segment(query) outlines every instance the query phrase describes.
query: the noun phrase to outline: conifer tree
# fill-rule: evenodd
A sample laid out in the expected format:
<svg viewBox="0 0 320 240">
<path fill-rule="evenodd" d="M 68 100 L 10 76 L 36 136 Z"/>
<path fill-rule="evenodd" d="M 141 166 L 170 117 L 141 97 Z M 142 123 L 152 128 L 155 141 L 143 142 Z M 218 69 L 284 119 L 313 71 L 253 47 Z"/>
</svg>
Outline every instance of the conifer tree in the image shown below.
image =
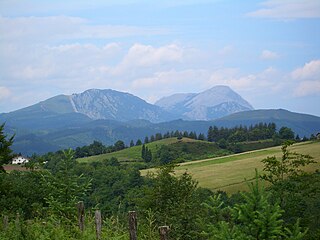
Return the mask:
<svg viewBox="0 0 320 240">
<path fill-rule="evenodd" d="M 142 145 L 142 141 L 139 139 L 137 140 L 135 145 L 138 146 Z"/>
<path fill-rule="evenodd" d="M 145 158 L 144 159 L 146 163 L 147 161 L 147 163 L 151 161 L 152 159 L 152 153 L 150 149 L 149 150 L 147 146 L 145 152 Z"/>
<path fill-rule="evenodd" d="M 141 157 L 144 161 L 145 160 L 146 154 L 146 148 L 144 144 L 143 143 L 141 153 Z"/>
<path fill-rule="evenodd" d="M 8 164 L 11 160 L 13 156 L 12 155 L 12 151 L 10 148 L 10 147 L 13 143 L 14 136 L 10 137 L 7 141 L 7 136 L 8 135 L 4 134 L 4 124 L 0 125 L 0 172 L 3 172 L 4 170 L 3 166 L 4 164 Z"/>
<path fill-rule="evenodd" d="M 44 178 L 50 193 L 46 200 L 49 206 L 49 211 L 54 214 L 58 216 L 63 218 L 68 221 L 72 220 L 75 215 L 75 206 L 78 201 L 82 200 L 85 194 L 89 189 L 92 181 L 85 180 L 82 175 L 79 176 L 73 173 L 73 168 L 76 163 L 74 159 L 74 153 L 72 149 L 70 149 L 62 152 L 64 156 L 58 164 L 58 171 L 53 175 L 49 175 Z"/>
</svg>

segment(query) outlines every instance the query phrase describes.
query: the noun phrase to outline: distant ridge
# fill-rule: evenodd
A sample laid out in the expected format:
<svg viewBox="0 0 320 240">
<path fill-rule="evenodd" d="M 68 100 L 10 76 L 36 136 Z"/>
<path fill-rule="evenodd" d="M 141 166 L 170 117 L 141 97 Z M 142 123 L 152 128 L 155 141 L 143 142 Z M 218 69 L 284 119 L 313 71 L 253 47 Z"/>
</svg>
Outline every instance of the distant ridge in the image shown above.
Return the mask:
<svg viewBox="0 0 320 240">
<path fill-rule="evenodd" d="M 254 124 L 260 122 L 272 122 L 276 123 L 278 127 L 286 126 L 294 130 L 295 133 L 300 135 L 300 137 L 307 136 L 309 137 L 311 134 L 315 134 L 320 131 L 320 117 L 312 115 L 293 112 L 283 109 L 260 109 L 262 110 L 247 111 L 235 113 L 225 117 L 216 120 L 215 123 L 218 125 L 230 126 L 241 125 L 249 125 Z"/>
</svg>

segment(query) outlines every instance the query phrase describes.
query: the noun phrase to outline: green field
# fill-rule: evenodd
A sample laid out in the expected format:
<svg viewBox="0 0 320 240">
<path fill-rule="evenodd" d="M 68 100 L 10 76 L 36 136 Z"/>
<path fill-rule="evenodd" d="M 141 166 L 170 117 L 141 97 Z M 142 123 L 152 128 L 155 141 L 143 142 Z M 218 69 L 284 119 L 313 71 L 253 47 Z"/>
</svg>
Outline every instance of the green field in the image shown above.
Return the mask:
<svg viewBox="0 0 320 240">
<path fill-rule="evenodd" d="M 112 157 L 116 157 L 119 161 L 123 162 L 130 161 L 142 161 L 141 154 L 141 152 L 142 146 L 135 146 L 133 147 L 127 148 L 116 152 L 98 155 L 84 158 L 82 158 L 76 159 L 80 162 L 88 162 L 101 161 L 105 159 L 109 159 Z M 153 155 L 154 155 L 159 148 L 163 145 L 167 145 L 176 143 L 181 142 L 201 142 L 205 144 L 211 144 L 211 143 L 203 141 L 196 140 L 188 138 L 181 138 L 183 139 L 179 140 L 176 138 L 167 138 L 169 139 L 164 139 L 146 144 L 146 145 L 151 151 Z"/>
<path fill-rule="evenodd" d="M 244 180 L 253 178 L 255 174 L 255 169 L 262 171 L 263 166 L 261 160 L 269 156 L 281 156 L 281 147 L 273 147 L 270 148 L 221 157 L 184 163 L 180 164 L 175 171 L 177 175 L 181 174 L 186 171 L 192 175 L 194 179 L 199 182 L 199 186 L 211 189 L 212 190 L 222 190 L 231 193 L 241 190 L 245 190 L 247 186 Z M 311 155 L 317 163 L 308 166 L 307 171 L 313 171 L 318 168 L 320 168 L 320 141 L 316 142 L 310 142 L 298 143 L 288 148 L 292 151 L 295 151 L 299 153 Z M 153 173 L 156 169 L 149 169 L 147 170 L 142 170 L 142 175 L 146 175 L 148 171 Z"/>
</svg>

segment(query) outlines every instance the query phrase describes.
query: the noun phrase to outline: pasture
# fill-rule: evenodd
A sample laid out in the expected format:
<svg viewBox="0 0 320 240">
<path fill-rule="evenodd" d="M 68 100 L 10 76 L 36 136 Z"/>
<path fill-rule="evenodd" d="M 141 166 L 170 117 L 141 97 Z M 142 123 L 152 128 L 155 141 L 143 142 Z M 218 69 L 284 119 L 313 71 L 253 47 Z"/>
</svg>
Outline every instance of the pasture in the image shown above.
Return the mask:
<svg viewBox="0 0 320 240">
<path fill-rule="evenodd" d="M 226 156 L 202 160 L 183 163 L 176 167 L 175 174 L 179 175 L 186 172 L 190 173 L 194 179 L 198 181 L 200 187 L 204 187 L 213 190 L 221 190 L 230 193 L 235 193 L 235 192 L 247 189 L 247 184 L 244 179 L 251 180 L 255 175 L 255 169 L 261 172 L 264 166 L 260 161 L 268 156 L 281 157 L 281 146 L 270 148 Z M 295 145 L 289 147 L 289 151 L 294 151 L 303 154 L 308 154 L 312 156 L 317 163 L 308 166 L 305 170 L 310 172 L 314 171 L 318 168 L 320 168 L 320 141 L 316 142 L 306 142 L 294 144 Z M 157 169 L 147 169 L 141 171 L 142 175 L 146 175 L 149 172 L 155 172 Z"/>
</svg>

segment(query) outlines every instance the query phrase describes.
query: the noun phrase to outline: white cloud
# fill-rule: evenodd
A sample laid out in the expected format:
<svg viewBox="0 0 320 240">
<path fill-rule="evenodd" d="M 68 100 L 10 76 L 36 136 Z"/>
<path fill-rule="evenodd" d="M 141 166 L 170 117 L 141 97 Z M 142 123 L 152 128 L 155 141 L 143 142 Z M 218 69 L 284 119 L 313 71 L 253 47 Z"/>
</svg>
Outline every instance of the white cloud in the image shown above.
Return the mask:
<svg viewBox="0 0 320 240">
<path fill-rule="evenodd" d="M 270 60 L 277 59 L 279 56 L 280 55 L 275 52 L 273 52 L 269 50 L 263 50 L 260 56 L 262 58 L 260 59 L 266 60 Z"/>
<path fill-rule="evenodd" d="M 251 12 L 246 15 L 253 17 L 265 18 L 282 19 L 287 19 L 310 18 L 320 18 L 320 0 L 269 0 L 264 2 L 260 5 L 264 6 L 262 8 L 252 12 Z"/>
<path fill-rule="evenodd" d="M 312 60 L 304 65 L 304 66 L 293 71 L 291 74 L 294 79 L 303 80 L 320 80 L 320 60 Z"/>
<path fill-rule="evenodd" d="M 210 79 L 207 83 L 208 87 L 216 85 L 226 85 L 231 87 L 236 90 L 249 91 L 258 91 L 262 88 L 268 87 L 274 84 L 272 81 L 273 80 L 273 76 L 277 74 L 276 69 L 269 68 L 260 73 L 252 74 L 241 74 L 240 70 L 235 68 L 223 68 L 214 71 L 211 75 Z"/>
<path fill-rule="evenodd" d="M 303 97 L 304 96 L 313 95 L 317 94 L 320 95 L 320 60 L 313 60 L 303 65 L 305 66 L 296 69 L 291 73 L 291 77 L 299 82 L 294 91 L 295 96 Z"/>
<path fill-rule="evenodd" d="M 175 44 L 166 45 L 158 48 L 156 48 L 150 45 L 134 44 L 129 50 L 127 55 L 124 57 L 123 62 L 124 65 L 131 65 L 139 67 L 148 67 L 154 65 L 161 64 L 169 62 L 178 62 L 182 60 L 183 53 L 183 49 Z"/>
<path fill-rule="evenodd" d="M 208 70 L 200 69 L 187 69 L 180 71 L 173 70 L 158 72 L 155 73 L 150 76 L 142 78 L 138 78 L 133 81 L 130 87 L 134 93 L 150 102 L 154 102 L 164 96 L 167 96 L 179 92 L 192 92 L 204 90 L 204 82 L 206 82 L 210 75 L 210 73 Z"/>
<path fill-rule="evenodd" d="M 12 93 L 11 92 L 7 87 L 0 86 L 0 100 L 6 99 L 6 98 L 10 97 Z"/>
<path fill-rule="evenodd" d="M 191 48 L 186 48 L 180 45 L 176 44 L 169 44 L 157 47 L 137 43 L 130 47 L 128 51 L 122 59 L 120 63 L 113 68 L 110 72 L 113 76 L 117 76 L 125 74 L 134 78 L 146 76 L 149 76 L 156 72 L 167 71 L 172 68 L 179 69 L 183 64 L 185 68 L 190 62 L 197 60 L 201 57 L 195 49 Z"/>
</svg>

